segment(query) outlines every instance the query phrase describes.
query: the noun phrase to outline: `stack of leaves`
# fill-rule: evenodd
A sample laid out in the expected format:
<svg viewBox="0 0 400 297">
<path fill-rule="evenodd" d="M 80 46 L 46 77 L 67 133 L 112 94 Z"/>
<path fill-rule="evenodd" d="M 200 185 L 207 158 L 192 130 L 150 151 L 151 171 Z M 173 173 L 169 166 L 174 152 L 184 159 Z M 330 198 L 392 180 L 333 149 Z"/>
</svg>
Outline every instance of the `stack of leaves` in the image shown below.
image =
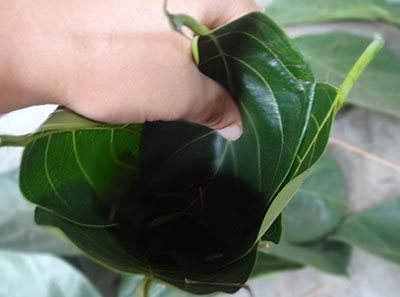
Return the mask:
<svg viewBox="0 0 400 297">
<path fill-rule="evenodd" d="M 234 142 L 227 141 L 208 128 L 182 122 L 158 122 L 141 125 L 112 125 L 92 122 L 63 109 L 57 110 L 37 132 L 26 136 L 1 138 L 1 145 L 26 145 L 21 166 L 20 187 L 26 198 L 37 205 L 35 219 L 38 224 L 54 226 L 62 230 L 71 241 L 93 259 L 119 272 L 145 275 L 147 280 L 158 280 L 193 293 L 204 294 L 219 291 L 233 293 L 244 285 L 253 269 L 260 240 L 279 241 L 281 229 L 279 215 L 298 189 L 312 166 L 318 160 L 325 149 L 335 113 L 345 94 L 324 83 L 317 83 L 311 70 L 280 28 L 261 12 L 254 12 L 212 31 L 206 31 L 193 40 L 194 55 L 200 70 L 226 87 L 236 99 L 242 113 L 244 131 L 242 137 Z"/>
</svg>

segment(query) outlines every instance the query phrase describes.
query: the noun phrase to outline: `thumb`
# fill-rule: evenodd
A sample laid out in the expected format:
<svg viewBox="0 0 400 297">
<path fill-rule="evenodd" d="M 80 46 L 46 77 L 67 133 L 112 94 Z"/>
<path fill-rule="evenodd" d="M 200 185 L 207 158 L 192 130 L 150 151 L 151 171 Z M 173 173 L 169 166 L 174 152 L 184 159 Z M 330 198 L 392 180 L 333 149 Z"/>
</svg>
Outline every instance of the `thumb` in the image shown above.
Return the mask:
<svg viewBox="0 0 400 297">
<path fill-rule="evenodd" d="M 206 76 L 203 76 L 201 91 L 197 99 L 197 103 L 201 103 L 199 107 L 191 110 L 191 112 L 183 119 L 206 126 L 214 130 L 227 140 L 235 141 L 242 135 L 242 121 L 240 112 L 236 104 L 231 96 L 223 87 L 213 80 Z"/>
</svg>

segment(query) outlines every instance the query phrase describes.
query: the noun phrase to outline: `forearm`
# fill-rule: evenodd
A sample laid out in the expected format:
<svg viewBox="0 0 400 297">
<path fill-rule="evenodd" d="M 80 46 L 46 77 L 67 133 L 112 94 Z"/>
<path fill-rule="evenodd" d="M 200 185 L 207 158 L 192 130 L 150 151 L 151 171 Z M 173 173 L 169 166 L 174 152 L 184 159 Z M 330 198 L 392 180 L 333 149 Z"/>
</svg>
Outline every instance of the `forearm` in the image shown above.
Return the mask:
<svg viewBox="0 0 400 297">
<path fill-rule="evenodd" d="M 56 98 L 48 91 L 52 88 L 47 87 L 51 82 L 51 73 L 49 72 L 47 59 L 36 36 L 35 25 L 33 20 L 34 16 L 29 17 L 29 7 L 23 8 L 26 2 L 18 0 L 2 0 L 0 3 L 0 114 L 21 108 L 29 106 L 50 103 L 58 103 Z"/>
</svg>

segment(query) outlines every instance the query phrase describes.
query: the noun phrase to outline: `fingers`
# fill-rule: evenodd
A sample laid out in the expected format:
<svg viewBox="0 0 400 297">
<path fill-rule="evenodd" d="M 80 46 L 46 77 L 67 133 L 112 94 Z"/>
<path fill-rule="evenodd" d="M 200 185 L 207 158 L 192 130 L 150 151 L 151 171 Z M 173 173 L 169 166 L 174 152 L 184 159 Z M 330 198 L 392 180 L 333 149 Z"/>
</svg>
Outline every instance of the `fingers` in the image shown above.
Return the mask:
<svg viewBox="0 0 400 297">
<path fill-rule="evenodd" d="M 223 137 L 232 141 L 236 140 L 242 135 L 242 123 L 240 111 L 230 94 L 221 86 L 210 78 L 203 76 L 201 83 L 202 87 L 198 89 L 201 90 L 197 97 L 202 103 L 198 108 L 190 110 L 189 114 L 184 116 L 184 120 L 194 122 L 208 127 L 215 130 Z"/>
</svg>

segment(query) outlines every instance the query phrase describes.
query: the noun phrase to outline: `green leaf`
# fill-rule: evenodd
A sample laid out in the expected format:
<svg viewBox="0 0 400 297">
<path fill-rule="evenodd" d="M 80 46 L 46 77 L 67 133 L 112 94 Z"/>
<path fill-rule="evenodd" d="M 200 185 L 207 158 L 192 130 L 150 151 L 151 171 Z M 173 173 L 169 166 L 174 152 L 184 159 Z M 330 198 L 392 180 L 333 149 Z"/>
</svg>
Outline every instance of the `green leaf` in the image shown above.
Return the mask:
<svg viewBox="0 0 400 297">
<path fill-rule="evenodd" d="M 314 268 L 326 272 L 339 275 L 347 275 L 347 266 L 348 266 L 351 253 L 351 248 L 349 245 L 341 243 L 328 241 L 323 239 L 311 243 L 303 244 L 295 244 L 288 242 L 283 238 L 278 245 L 272 244 L 269 248 L 261 250 L 261 252 L 277 256 L 283 259 L 297 263 L 313 267 Z"/>
<path fill-rule="evenodd" d="M 266 252 L 259 251 L 257 254 L 257 259 L 251 275 L 249 280 L 253 280 L 267 277 L 278 273 L 283 272 L 288 270 L 299 269 L 303 267 L 303 265 L 289 261 L 279 257 L 265 253 Z"/>
<path fill-rule="evenodd" d="M 338 163 L 333 159 L 325 155 L 311 171 L 309 175 L 295 196 L 284 210 L 283 217 L 286 240 L 295 243 L 302 243 L 316 240 L 324 236 L 337 227 L 348 208 L 348 203 L 346 197 L 346 189 L 344 177 L 341 169 Z"/>
<path fill-rule="evenodd" d="M 68 244 L 61 238 L 61 234 L 51 233 L 36 225 L 34 221 L 34 206 L 25 200 L 19 190 L 18 185 L 18 173 L 16 169 L 11 169 L 0 174 L 0 249 L 4 250 L 30 252 L 40 252 L 66 255 L 79 253 L 75 248 Z"/>
<path fill-rule="evenodd" d="M 295 45 L 309 62 L 314 72 L 319 80 L 328 82 L 336 86 L 340 86 L 348 72 L 370 41 L 369 39 L 343 32 L 332 32 L 323 34 L 307 35 L 299 37 L 294 40 Z M 359 80 L 348 97 L 347 102 L 391 114 L 396 116 L 400 116 L 400 87 L 398 83 L 400 79 L 400 59 L 387 48 L 383 48 L 361 76 Z"/>
<path fill-rule="evenodd" d="M 194 38 L 193 48 L 198 54 L 198 65 L 200 70 L 226 87 L 236 99 L 242 113 L 244 131 L 242 137 L 234 142 L 227 141 L 209 128 L 182 122 L 158 122 L 141 125 L 106 125 L 82 120 L 66 111 L 59 111 L 35 134 L 19 140 L 24 144 L 30 139 L 25 149 L 21 169 L 20 186 L 25 196 L 37 205 L 36 218 L 37 223 L 58 227 L 81 249 L 94 259 L 113 269 L 123 272 L 144 274 L 152 279 L 160 280 L 192 293 L 205 294 L 217 291 L 234 293 L 247 281 L 255 262 L 258 242 L 276 219 L 304 180 L 310 168 L 319 158 L 325 149 L 336 108 L 336 89 L 326 84 L 316 83 L 312 72 L 281 29 L 260 12 L 254 12 L 204 35 Z"/>
<path fill-rule="evenodd" d="M 388 261 L 396 265 L 400 265 L 400 255 L 399 251 L 400 243 L 400 236 L 399 232 L 400 228 L 400 198 L 396 198 L 385 202 L 373 209 L 351 215 L 350 214 L 330 238 L 353 245 Z"/>
<path fill-rule="evenodd" d="M 393 0 L 333 0 L 329 1 L 317 0 L 304 0 L 300 1 L 292 0 L 274 0 L 272 4 L 265 9 L 265 12 L 281 26 L 293 25 L 305 23 L 330 21 L 348 19 L 356 19 L 381 20 L 400 25 L 400 2 Z"/>
<path fill-rule="evenodd" d="M 101 297 L 100 293 L 92 285 L 82 274 L 65 262 L 53 256 L 47 255 L 37 255 L 0 251 L 0 277 L 2 285 L 0 287 L 0 296 L 29 296 L 52 297 L 58 296 L 69 297 Z"/>
</svg>

